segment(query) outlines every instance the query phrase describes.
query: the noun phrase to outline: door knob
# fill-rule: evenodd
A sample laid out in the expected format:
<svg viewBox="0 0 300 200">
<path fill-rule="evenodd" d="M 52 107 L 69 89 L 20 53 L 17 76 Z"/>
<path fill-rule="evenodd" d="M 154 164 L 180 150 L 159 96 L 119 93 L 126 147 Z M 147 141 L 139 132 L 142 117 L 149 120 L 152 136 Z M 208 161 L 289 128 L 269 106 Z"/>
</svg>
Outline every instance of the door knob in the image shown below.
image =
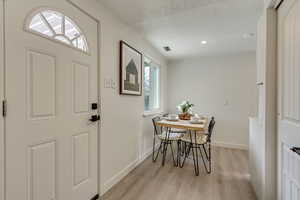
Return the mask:
<svg viewBox="0 0 300 200">
<path fill-rule="evenodd" d="M 99 121 L 100 120 L 100 116 L 98 115 L 92 115 L 90 119 L 89 120 L 89 121 L 94 122 Z"/>
</svg>

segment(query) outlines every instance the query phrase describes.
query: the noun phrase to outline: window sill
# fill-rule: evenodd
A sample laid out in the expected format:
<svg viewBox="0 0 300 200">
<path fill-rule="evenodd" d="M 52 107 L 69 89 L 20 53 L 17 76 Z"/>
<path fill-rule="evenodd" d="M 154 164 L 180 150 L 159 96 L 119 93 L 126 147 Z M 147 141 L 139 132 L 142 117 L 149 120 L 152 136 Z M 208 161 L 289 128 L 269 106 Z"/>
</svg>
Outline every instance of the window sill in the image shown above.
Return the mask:
<svg viewBox="0 0 300 200">
<path fill-rule="evenodd" d="M 152 116 L 155 115 L 162 114 L 164 113 L 160 110 L 155 110 L 157 111 L 144 111 L 143 116 L 144 117 Z"/>
</svg>

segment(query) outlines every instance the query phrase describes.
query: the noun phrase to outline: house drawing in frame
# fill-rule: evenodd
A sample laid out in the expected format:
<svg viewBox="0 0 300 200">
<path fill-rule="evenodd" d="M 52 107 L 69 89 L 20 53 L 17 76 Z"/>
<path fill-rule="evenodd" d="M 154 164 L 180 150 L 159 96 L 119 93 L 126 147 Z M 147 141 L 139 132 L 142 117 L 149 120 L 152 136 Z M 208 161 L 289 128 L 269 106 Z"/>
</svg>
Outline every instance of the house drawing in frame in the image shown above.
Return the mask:
<svg viewBox="0 0 300 200">
<path fill-rule="evenodd" d="M 125 95 L 132 95 L 141 96 L 142 94 L 142 54 L 134 48 L 129 45 L 123 41 L 120 41 L 120 94 Z"/>
</svg>

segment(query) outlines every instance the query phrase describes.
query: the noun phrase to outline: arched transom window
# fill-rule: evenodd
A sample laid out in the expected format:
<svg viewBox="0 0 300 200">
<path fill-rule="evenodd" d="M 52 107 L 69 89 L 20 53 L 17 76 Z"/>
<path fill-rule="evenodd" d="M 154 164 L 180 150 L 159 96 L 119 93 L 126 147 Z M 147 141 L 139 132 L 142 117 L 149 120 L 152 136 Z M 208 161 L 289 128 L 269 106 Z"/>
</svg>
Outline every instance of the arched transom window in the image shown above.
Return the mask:
<svg viewBox="0 0 300 200">
<path fill-rule="evenodd" d="M 27 19 L 26 26 L 27 30 L 34 32 L 38 34 L 63 43 L 69 45 L 85 52 L 88 52 L 88 47 L 86 39 L 82 32 L 76 24 L 68 17 L 56 11 L 50 10 L 43 10 Z"/>
</svg>

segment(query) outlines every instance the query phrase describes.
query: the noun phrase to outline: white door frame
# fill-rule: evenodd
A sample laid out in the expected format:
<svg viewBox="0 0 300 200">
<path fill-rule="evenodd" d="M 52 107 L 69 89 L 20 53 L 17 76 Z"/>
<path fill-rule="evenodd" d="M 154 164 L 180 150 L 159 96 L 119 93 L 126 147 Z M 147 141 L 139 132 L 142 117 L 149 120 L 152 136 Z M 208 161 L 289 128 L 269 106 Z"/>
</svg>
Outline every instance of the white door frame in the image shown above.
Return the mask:
<svg viewBox="0 0 300 200">
<path fill-rule="evenodd" d="M 4 49 L 5 48 L 4 41 L 4 14 L 5 16 L 4 9 L 4 0 L 0 0 L 0 8 L 1 12 L 0 19 L 0 82 L 0 100 L 1 104 L 0 129 L 0 200 L 4 200 L 5 192 L 5 185 L 4 187 L 5 179 L 5 170 L 4 172 L 5 164 L 5 147 L 4 138 L 5 140 L 4 133 L 5 129 L 4 128 L 4 118 L 2 115 L 3 110 L 2 109 L 2 102 L 5 98 L 4 90 L 5 86 L 5 77 L 4 62 L 5 64 L 4 56 L 5 58 Z"/>
<path fill-rule="evenodd" d="M 99 20 L 91 14 L 85 10 L 76 3 L 71 0 L 65 0 L 77 9 L 84 13 L 84 14 L 88 16 L 96 22 L 97 26 L 97 42 L 98 40 L 97 49 L 98 54 L 97 58 L 97 62 L 98 68 L 97 66 L 98 72 L 98 104 L 99 104 L 98 108 L 98 112 L 101 117 L 102 117 L 102 111 L 101 113 L 102 108 L 101 99 L 101 86 L 100 73 L 100 69 L 101 61 L 100 63 L 101 47 L 101 36 L 100 38 L 101 30 L 101 24 L 100 20 Z M 101 150 L 100 146 L 101 144 L 101 124 L 102 120 L 100 120 L 100 121 L 98 124 L 98 189 L 99 199 L 102 199 L 101 194 L 101 167 L 100 163 L 101 159 L 100 160 Z"/>
<path fill-rule="evenodd" d="M 278 69 L 277 58 L 277 40 L 278 42 L 277 35 L 278 31 L 276 25 L 278 20 L 277 19 L 277 9 L 284 0 L 265 0 L 265 12 L 272 12 L 276 14 L 270 15 L 268 17 L 269 23 L 268 21 L 266 26 L 267 34 L 267 39 L 271 44 L 266 47 L 267 57 L 268 61 L 274 64 Z M 271 145 L 267 146 L 266 152 L 273 153 L 270 151 L 276 151 L 276 156 L 275 160 L 276 164 L 276 175 L 277 177 L 275 178 L 276 182 L 276 191 L 267 190 L 266 193 L 273 193 L 277 192 L 277 200 L 281 200 L 281 166 L 280 159 L 278 159 L 278 157 L 280 153 L 280 149 L 278 149 L 278 141 L 277 118 L 278 112 L 276 108 L 276 116 L 271 117 L 274 119 L 276 117 L 276 124 L 275 122 L 276 128 L 274 126 L 276 135 L 276 143 Z M 268 177 L 268 173 L 266 176 L 267 181 L 268 180 L 272 180 L 272 177 Z M 272 77 L 278 80 L 278 72 L 276 72 L 276 77 Z M 276 28 L 276 31 L 274 31 L 274 28 Z M 278 95 L 277 97 L 277 102 L 278 100 Z M 278 89 L 278 84 L 277 87 Z"/>
<path fill-rule="evenodd" d="M 278 131 L 277 130 L 277 104 L 274 100 L 277 96 L 277 89 L 276 85 L 277 79 L 277 26 L 277 8 L 280 4 L 282 0 L 264 0 L 265 5 L 264 8 L 264 12 L 266 16 L 265 32 L 266 36 L 266 41 L 264 41 L 266 45 L 266 64 L 265 62 L 266 68 L 266 98 L 268 98 L 266 106 L 266 117 L 265 138 L 266 142 L 264 151 L 265 155 L 265 160 L 263 161 L 265 164 L 265 172 L 263 194 L 263 200 L 270 200 L 275 198 L 274 195 L 277 196 L 277 200 L 280 200 L 280 193 L 281 195 L 279 179 L 280 181 L 280 176 L 278 167 L 279 163 L 277 160 L 278 155 L 277 140 Z"/>
<path fill-rule="evenodd" d="M 277 15 L 276 10 L 272 8 L 268 8 L 266 12 L 266 36 L 267 40 L 265 41 L 266 45 L 266 58 L 265 63 L 266 67 L 265 78 L 265 90 L 266 97 L 265 112 L 265 147 L 266 145 L 265 154 L 265 187 L 264 196 L 265 200 L 272 200 L 276 198 L 276 161 L 277 153 L 276 155 L 277 141 L 277 135 L 276 131 L 277 123 L 277 99 L 276 101 L 277 93 L 277 43 Z"/>
</svg>

